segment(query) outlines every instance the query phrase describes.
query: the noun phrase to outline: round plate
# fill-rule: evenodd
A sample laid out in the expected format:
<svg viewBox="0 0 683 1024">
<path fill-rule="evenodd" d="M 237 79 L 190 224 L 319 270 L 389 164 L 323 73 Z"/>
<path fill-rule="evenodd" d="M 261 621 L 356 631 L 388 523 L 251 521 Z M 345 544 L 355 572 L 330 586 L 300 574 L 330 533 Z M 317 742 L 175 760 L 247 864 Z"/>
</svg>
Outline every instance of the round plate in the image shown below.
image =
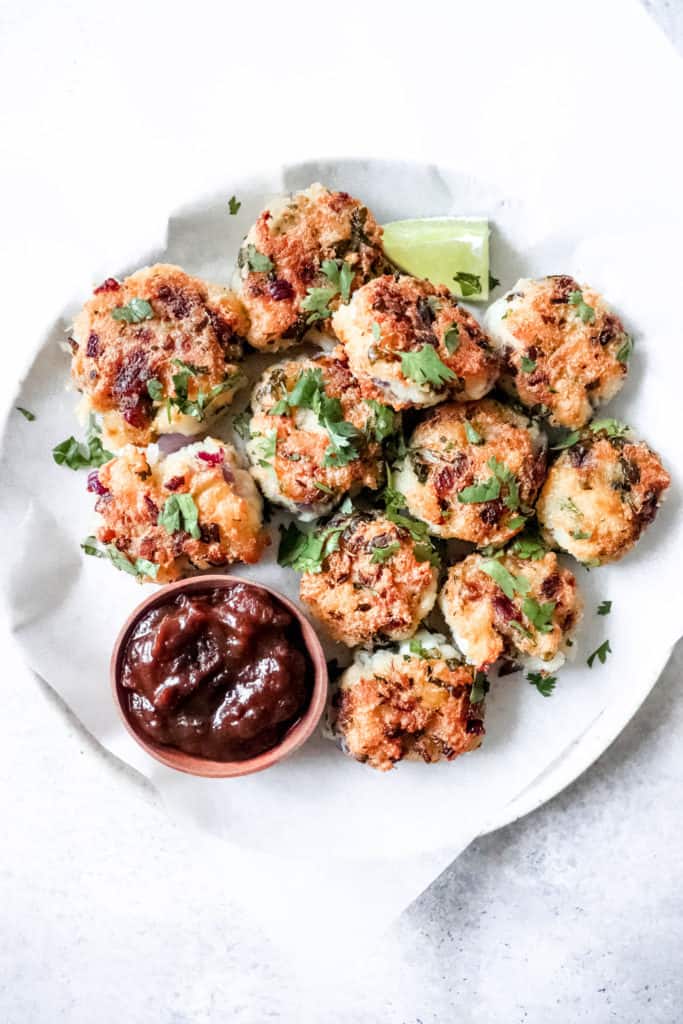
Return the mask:
<svg viewBox="0 0 683 1024">
<path fill-rule="evenodd" d="M 91 531 L 92 499 L 85 491 L 85 476 L 54 465 L 49 450 L 70 433 L 83 433 L 74 415 L 77 396 L 64 390 L 69 361 L 58 345 L 92 282 L 83 282 L 78 295 L 46 328 L 16 402 L 38 413 L 32 424 L 12 412 L 3 436 L 0 472 L 8 487 L 0 514 L 0 542 L 7 571 L 4 584 L 16 636 L 33 668 L 58 691 L 93 734 L 109 749 L 143 772 L 189 816 L 217 832 L 259 849 L 286 846 L 291 852 L 356 859 L 406 855 L 455 848 L 483 831 L 502 826 L 543 803 L 578 776 L 618 734 L 652 687 L 682 627 L 675 601 L 652 600 L 656 580 L 657 596 L 676 593 L 681 551 L 681 516 L 676 489 L 637 548 L 620 564 L 589 573 L 574 565 L 587 606 L 573 664 L 562 671 L 554 696 L 545 700 L 520 675 L 493 682 L 487 710 L 487 738 L 481 750 L 447 765 L 406 764 L 385 776 L 345 758 L 327 741 L 318 736 L 276 769 L 235 781 L 179 777 L 146 757 L 121 728 L 107 688 L 107 661 L 118 629 L 142 595 L 134 580 L 100 560 L 83 558 L 78 542 Z M 678 389 L 671 367 L 677 358 L 673 301 L 651 302 L 656 284 L 633 291 L 633 262 L 643 246 L 642 225 L 632 223 L 625 235 L 620 211 L 605 209 L 599 227 L 582 208 L 556 204 L 540 209 L 499 187 L 444 168 L 405 163 L 339 161 L 298 165 L 248 180 L 227 182 L 221 194 L 199 200 L 170 218 L 166 240 L 107 272 L 122 277 L 143 262 L 174 262 L 210 280 L 229 282 L 239 242 L 271 194 L 303 187 L 317 180 L 360 196 L 381 222 L 415 216 L 462 215 L 490 218 L 492 272 L 502 283 L 494 299 L 521 276 L 565 272 L 594 283 L 640 335 L 629 381 L 608 414 L 628 419 L 673 466 L 676 460 Z M 238 574 L 268 584 L 297 601 L 297 577 L 276 565 L 278 515 L 274 517 L 272 554 L 258 567 L 234 567 Z M 613 651 L 606 663 L 588 670 L 585 657 L 608 637 Z M 668 231 L 647 221 L 648 243 L 666 252 Z M 614 604 L 609 619 L 595 617 L 596 604 L 608 597 Z M 229 217 L 226 198 L 234 193 L 242 203 L 238 216 Z M 231 439 L 228 418 L 214 432 Z M 252 377 L 263 365 L 263 357 L 253 358 Z M 328 656 L 340 653 L 327 643 Z"/>
</svg>

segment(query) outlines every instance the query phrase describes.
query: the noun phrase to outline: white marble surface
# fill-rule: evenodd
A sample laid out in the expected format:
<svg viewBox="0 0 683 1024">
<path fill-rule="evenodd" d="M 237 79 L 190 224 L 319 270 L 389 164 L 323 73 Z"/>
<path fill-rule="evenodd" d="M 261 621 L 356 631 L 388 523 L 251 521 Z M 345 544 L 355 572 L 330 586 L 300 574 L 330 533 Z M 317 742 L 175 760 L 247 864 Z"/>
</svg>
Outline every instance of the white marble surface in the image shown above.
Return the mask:
<svg viewBox="0 0 683 1024">
<path fill-rule="evenodd" d="M 0 851 L 0 1017 L 1 1024 L 114 1024 L 124 1020 L 133 1024 L 262 1024 L 271 1020 L 294 1024 L 442 1024 L 452 1021 L 558 1024 L 575 1021 L 674 1024 L 682 1019 L 683 983 L 680 966 L 683 926 L 681 817 L 683 704 L 683 645 L 634 721 L 591 771 L 543 809 L 495 835 L 479 840 L 406 912 L 370 961 L 350 972 L 341 964 L 335 984 L 309 989 L 289 973 L 287 962 L 227 895 L 239 883 L 221 875 L 220 857 L 170 821 L 152 790 L 101 752 L 51 693 L 19 666 L 12 653 L 5 665 L 0 777 L 4 827 Z M 645 3 L 680 48 L 683 41 L 683 10 L 674 0 Z"/>
</svg>

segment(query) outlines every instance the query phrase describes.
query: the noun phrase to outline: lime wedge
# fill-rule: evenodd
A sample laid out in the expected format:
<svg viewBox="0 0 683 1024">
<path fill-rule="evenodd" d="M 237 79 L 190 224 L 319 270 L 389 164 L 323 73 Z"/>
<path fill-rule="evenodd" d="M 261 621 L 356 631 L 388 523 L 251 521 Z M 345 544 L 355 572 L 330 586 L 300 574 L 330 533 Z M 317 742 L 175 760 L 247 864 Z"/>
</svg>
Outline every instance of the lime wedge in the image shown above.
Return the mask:
<svg viewBox="0 0 683 1024">
<path fill-rule="evenodd" d="M 389 259 L 402 270 L 414 276 L 429 279 L 432 283 L 446 285 L 454 294 L 468 301 L 487 301 L 489 294 L 489 228 L 487 220 L 468 218 L 425 218 L 397 221 L 384 225 L 384 250 Z"/>
</svg>

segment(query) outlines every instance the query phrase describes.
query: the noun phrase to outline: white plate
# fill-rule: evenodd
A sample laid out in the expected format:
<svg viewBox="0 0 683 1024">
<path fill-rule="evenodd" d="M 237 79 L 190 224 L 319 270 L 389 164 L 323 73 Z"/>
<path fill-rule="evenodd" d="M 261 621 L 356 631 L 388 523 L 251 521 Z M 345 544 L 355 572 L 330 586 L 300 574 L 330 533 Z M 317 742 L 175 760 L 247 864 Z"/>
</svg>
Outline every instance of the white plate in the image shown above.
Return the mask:
<svg viewBox="0 0 683 1024">
<path fill-rule="evenodd" d="M 109 647 L 121 620 L 142 595 L 134 581 L 101 562 L 82 558 L 77 541 L 89 531 L 91 501 L 84 489 L 84 476 L 53 466 L 50 447 L 79 428 L 72 414 L 77 398 L 63 389 L 69 362 L 56 348 L 76 308 L 73 304 L 46 330 L 17 401 L 39 413 L 35 424 L 11 414 L 4 434 L 1 469 L 9 497 L 0 515 L 0 541 L 11 569 L 7 587 L 17 636 L 31 665 L 56 689 L 103 744 L 142 771 L 191 816 L 216 831 L 258 848 L 305 846 L 307 852 L 335 850 L 341 857 L 400 855 L 443 849 L 468 841 L 481 830 L 497 828 L 542 804 L 579 775 L 619 733 L 654 684 L 682 627 L 677 605 L 655 599 L 676 590 L 675 570 L 681 543 L 677 487 L 636 551 L 621 564 L 590 573 L 576 569 L 588 608 L 575 665 L 562 672 L 555 696 L 545 701 L 518 676 L 494 685 L 487 715 L 487 739 L 482 751 L 445 766 L 406 765 L 385 777 L 345 759 L 329 744 L 317 740 L 277 770 L 226 785 L 177 776 L 145 758 L 119 726 L 108 695 L 106 668 Z M 108 272 L 119 277 L 144 262 L 173 261 L 209 279 L 229 282 L 239 239 L 271 193 L 320 181 L 362 197 L 380 221 L 420 215 L 460 214 L 488 216 L 492 223 L 492 270 L 506 288 L 522 275 L 564 272 L 587 278 L 608 295 L 638 335 L 647 328 L 647 342 L 639 337 L 631 378 L 609 413 L 628 419 L 663 454 L 671 469 L 675 460 L 676 386 L 669 369 L 676 340 L 670 313 L 631 289 L 631 264 L 644 244 L 666 247 L 666 225 L 629 224 L 629 235 L 620 230 L 619 211 L 604 210 L 599 231 L 568 203 L 540 209 L 459 174 L 427 166 L 369 161 L 300 165 L 255 181 L 228 182 L 223 195 L 195 203 L 170 219 L 167 242 Z M 245 575 L 264 578 L 296 597 L 296 578 L 271 562 L 244 571 Z M 615 652 L 605 665 L 588 671 L 584 658 L 608 634 Z M 611 618 L 597 620 L 593 611 L 602 597 L 614 600 Z M 227 197 L 234 192 L 243 203 L 238 217 L 227 216 Z M 643 289 L 648 287 L 646 268 L 639 271 Z M 82 282 L 82 300 L 92 282 Z"/>
</svg>

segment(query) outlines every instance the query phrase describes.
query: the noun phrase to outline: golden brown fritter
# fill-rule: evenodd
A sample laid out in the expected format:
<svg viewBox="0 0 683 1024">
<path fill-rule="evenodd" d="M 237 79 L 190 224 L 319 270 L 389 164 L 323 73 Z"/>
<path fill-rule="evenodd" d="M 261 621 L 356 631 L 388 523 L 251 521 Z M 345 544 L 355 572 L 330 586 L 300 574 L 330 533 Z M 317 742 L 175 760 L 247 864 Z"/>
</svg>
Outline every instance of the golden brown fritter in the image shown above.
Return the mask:
<svg viewBox="0 0 683 1024">
<path fill-rule="evenodd" d="M 585 564 L 602 564 L 619 560 L 633 547 L 643 531 L 654 519 L 670 480 L 657 455 L 644 443 L 633 440 L 629 432 L 614 420 L 594 421 L 575 444 L 564 451 L 550 469 L 538 501 L 537 516 L 547 542 L 568 552 Z"/>
<path fill-rule="evenodd" d="M 505 368 L 501 383 L 526 406 L 544 412 L 553 425 L 580 429 L 589 421 L 595 409 L 615 395 L 625 382 L 632 344 L 620 319 L 611 311 L 601 296 L 588 286 L 582 286 L 568 275 L 557 275 L 535 280 L 522 279 L 487 311 L 485 322 L 491 338 L 503 355 Z"/>
<path fill-rule="evenodd" d="M 104 444 L 117 449 L 128 442 L 143 446 L 166 432 L 198 433 L 228 403 L 245 380 L 238 365 L 249 321 L 237 297 L 228 289 L 205 283 L 174 266 L 160 264 L 140 270 L 120 283 L 110 278 L 98 287 L 75 320 L 72 339 L 72 380 L 83 394 L 90 410 L 103 415 Z M 184 372 L 178 360 L 197 371 Z M 177 387 L 179 373 L 186 387 Z M 137 319 L 131 323 L 120 316 Z"/>
<path fill-rule="evenodd" d="M 332 325 L 346 352 L 351 370 L 359 381 L 366 396 L 382 401 L 396 409 L 433 405 L 448 398 L 462 401 L 480 398 L 492 388 L 500 372 L 499 359 L 475 318 L 459 305 L 446 288 L 404 275 L 385 275 L 366 284 L 354 294 L 349 304 L 340 306 L 333 318 Z"/>
<path fill-rule="evenodd" d="M 349 301 L 347 294 L 387 268 L 382 246 L 382 230 L 366 207 L 347 193 L 329 190 L 318 183 L 303 191 L 274 203 L 262 213 L 246 237 L 238 258 L 242 298 L 251 318 L 249 341 L 256 349 L 275 351 L 296 345 L 311 328 L 324 329 L 330 316 L 324 312 L 334 310 L 341 301 Z M 348 282 L 340 283 L 326 261 L 337 261 L 337 271 L 348 275 Z M 318 292 L 311 298 L 315 289 L 327 289 L 327 300 Z"/>
<path fill-rule="evenodd" d="M 525 515 L 533 504 L 545 474 L 546 458 L 546 440 L 536 423 L 502 403 L 488 398 L 479 402 L 443 404 L 429 413 L 411 435 L 405 460 L 394 481 L 395 488 L 404 495 L 409 512 L 428 524 L 430 533 L 471 542 L 478 546 L 503 545 L 523 528 Z"/>
<path fill-rule="evenodd" d="M 92 475 L 88 486 L 100 495 L 95 508 L 101 519 L 96 538 L 104 544 L 111 544 L 131 562 L 144 558 L 158 567 L 156 575 L 142 571 L 140 576 L 166 582 L 180 577 L 192 566 L 203 569 L 241 561 L 251 563 L 258 561 L 267 542 L 261 519 L 261 499 L 249 473 L 241 467 L 231 446 L 210 438 L 183 448 L 159 462 L 149 461 L 144 450 L 129 446 Z M 197 513 L 199 537 L 195 538 L 185 529 L 187 522 L 181 519 L 179 528 L 171 532 L 157 521 L 172 496 L 190 496 Z"/>
<path fill-rule="evenodd" d="M 560 565 L 554 553 L 548 553 L 536 560 L 522 559 L 508 552 L 498 559 L 487 558 L 475 553 L 450 568 L 446 583 L 439 597 L 439 603 L 456 644 L 470 663 L 485 671 L 502 656 L 521 662 L 528 668 L 548 672 L 556 671 L 565 661 L 567 645 L 582 615 L 582 603 L 573 574 Z"/>
<path fill-rule="evenodd" d="M 334 639 L 351 647 L 360 645 L 369 647 L 386 640 L 398 641 L 410 637 L 433 607 L 436 597 L 438 569 L 416 555 L 415 545 L 409 533 L 381 515 L 356 513 L 352 515 L 337 515 L 331 521 L 329 527 L 342 529 L 337 549 L 327 556 L 318 572 L 307 572 L 301 578 L 300 597 Z"/>
<path fill-rule="evenodd" d="M 247 451 L 254 476 L 264 494 L 271 502 L 284 506 L 304 520 L 309 520 L 329 512 L 347 492 L 355 492 L 362 487 L 377 488 L 382 480 L 381 446 L 375 439 L 374 425 L 377 411 L 364 400 L 346 362 L 335 353 L 315 358 L 283 361 L 268 368 L 254 389 Z M 328 418 L 311 408 L 322 396 L 325 401 L 336 400 L 341 421 L 356 430 L 337 458 L 334 439 L 337 428 L 330 430 Z M 288 400 L 297 399 L 297 392 L 301 392 L 301 405 L 288 405 Z M 274 407 L 280 414 L 271 414 Z"/>
<path fill-rule="evenodd" d="M 484 732 L 484 702 L 470 703 L 470 696 L 475 676 L 474 668 L 457 663 L 455 650 L 443 642 L 443 638 L 419 632 L 413 640 L 404 644 L 396 651 L 381 650 L 373 654 L 359 653 L 354 662 L 341 676 L 331 699 L 330 722 L 332 733 L 340 739 L 344 750 L 352 757 L 382 771 L 388 770 L 403 759 L 433 763 L 443 759 L 450 760 L 480 746 Z M 411 647 L 426 651 L 428 658 L 412 652 Z"/>
</svg>

